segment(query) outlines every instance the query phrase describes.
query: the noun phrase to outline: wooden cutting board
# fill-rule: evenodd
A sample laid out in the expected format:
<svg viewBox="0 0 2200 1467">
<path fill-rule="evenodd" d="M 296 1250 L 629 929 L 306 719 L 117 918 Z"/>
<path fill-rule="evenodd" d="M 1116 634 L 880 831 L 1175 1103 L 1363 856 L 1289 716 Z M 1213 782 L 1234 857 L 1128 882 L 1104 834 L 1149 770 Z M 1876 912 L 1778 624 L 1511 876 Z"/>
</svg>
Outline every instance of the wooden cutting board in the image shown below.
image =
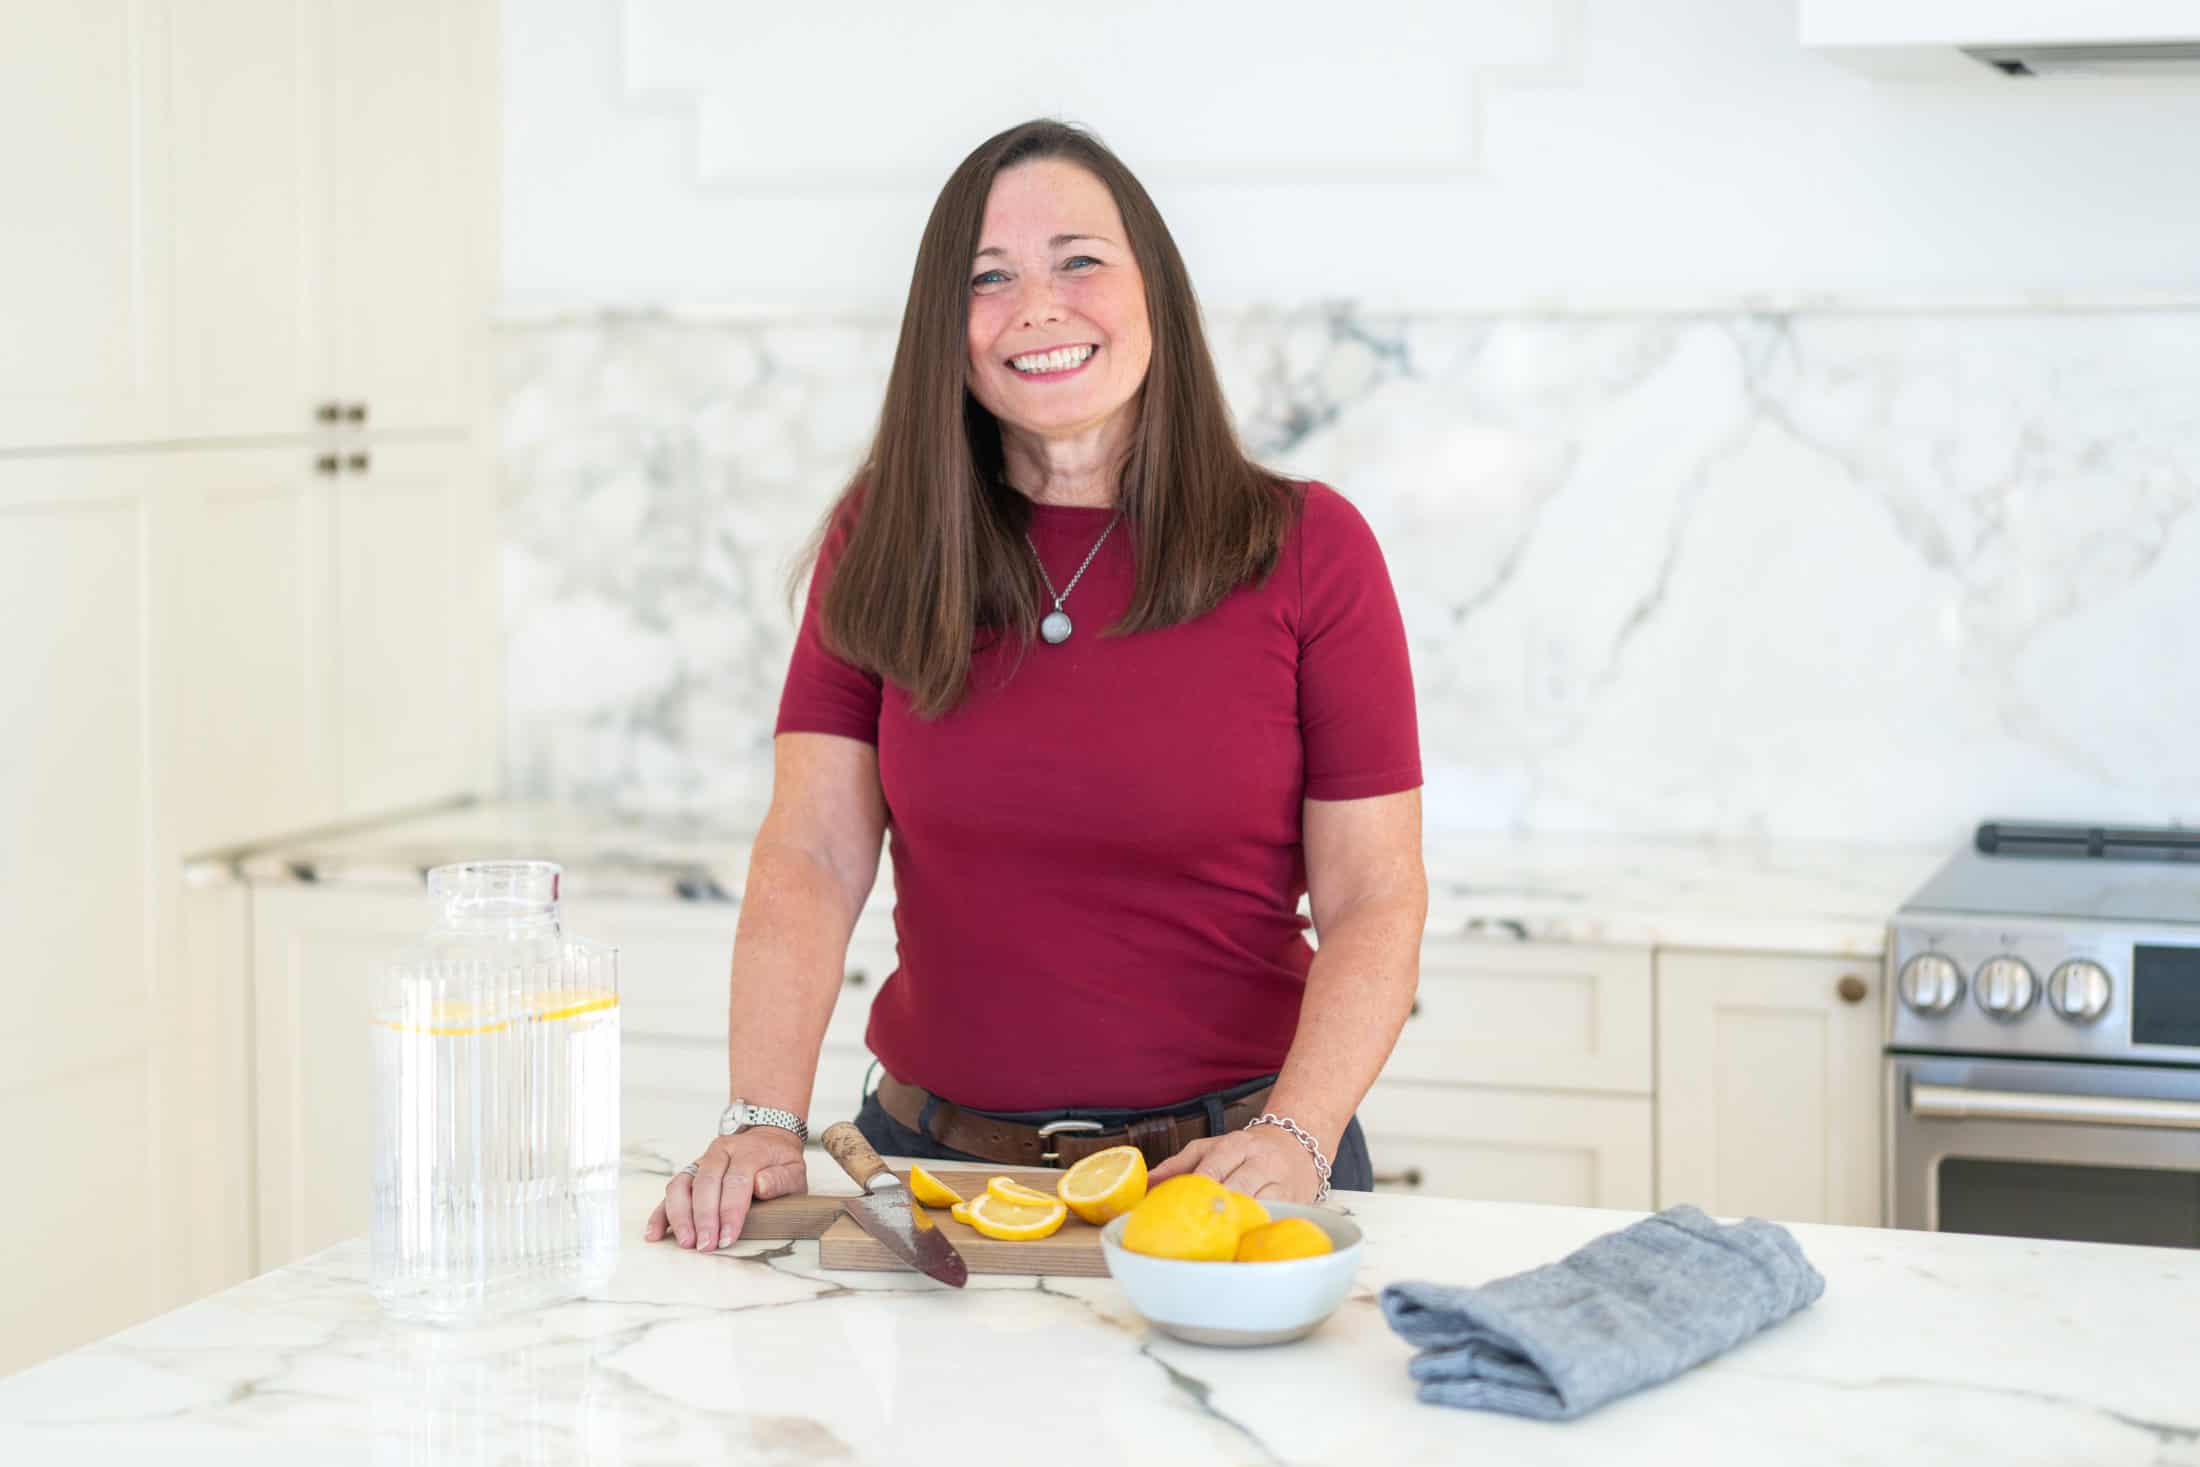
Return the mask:
<svg viewBox="0 0 2200 1467">
<path fill-rule="evenodd" d="M 841 1210 L 846 1197 L 805 1195 L 753 1202 L 742 1231 L 743 1240 L 817 1239 L 821 1267 L 873 1271 L 909 1271 L 909 1266 L 863 1230 Z M 956 1248 L 973 1274 L 1107 1276 L 1099 1229 L 1071 1214 L 1057 1232 L 1044 1239 L 1012 1243 L 989 1238 L 952 1219 L 945 1208 L 926 1208 L 929 1215 Z M 985 1170 L 943 1169 L 931 1173 L 967 1200 L 984 1192 L 990 1176 L 1004 1175 L 1052 1196 L 1060 1171 L 1003 1167 Z M 895 1172 L 906 1183 L 907 1173 Z"/>
</svg>

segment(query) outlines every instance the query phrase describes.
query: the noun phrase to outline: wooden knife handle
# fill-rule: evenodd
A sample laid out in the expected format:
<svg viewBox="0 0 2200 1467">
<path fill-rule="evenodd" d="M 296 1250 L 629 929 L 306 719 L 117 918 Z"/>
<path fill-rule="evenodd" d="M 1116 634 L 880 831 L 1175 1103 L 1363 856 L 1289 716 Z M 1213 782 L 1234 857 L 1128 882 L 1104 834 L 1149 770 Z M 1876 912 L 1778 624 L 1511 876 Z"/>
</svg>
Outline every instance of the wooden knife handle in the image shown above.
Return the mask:
<svg viewBox="0 0 2200 1467">
<path fill-rule="evenodd" d="M 821 1147 L 867 1192 L 874 1177 L 889 1169 L 855 1125 L 844 1121 L 833 1123 L 820 1136 Z"/>
</svg>

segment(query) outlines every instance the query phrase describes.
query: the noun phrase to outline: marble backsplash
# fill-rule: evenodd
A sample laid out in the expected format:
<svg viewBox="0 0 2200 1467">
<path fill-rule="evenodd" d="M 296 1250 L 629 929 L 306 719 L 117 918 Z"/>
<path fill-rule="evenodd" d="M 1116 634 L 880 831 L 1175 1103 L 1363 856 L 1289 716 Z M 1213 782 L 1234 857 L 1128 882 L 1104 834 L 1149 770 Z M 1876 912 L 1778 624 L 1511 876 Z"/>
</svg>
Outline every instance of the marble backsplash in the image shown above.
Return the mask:
<svg viewBox="0 0 2200 1467">
<path fill-rule="evenodd" d="M 1331 482 L 1362 508 L 1384 544 L 1413 642 L 1432 829 L 1952 841 L 1984 816 L 2200 821 L 2200 360 L 2200 310 L 1847 311 L 1613 316 L 1378 316 L 1341 308 L 1217 316 L 1212 341 L 1248 446 L 1264 463 Z M 793 626 L 784 584 L 792 557 L 868 443 L 894 342 L 895 322 L 691 313 L 513 319 L 503 328 L 505 795 L 752 820 L 769 792 L 771 726 Z"/>
</svg>

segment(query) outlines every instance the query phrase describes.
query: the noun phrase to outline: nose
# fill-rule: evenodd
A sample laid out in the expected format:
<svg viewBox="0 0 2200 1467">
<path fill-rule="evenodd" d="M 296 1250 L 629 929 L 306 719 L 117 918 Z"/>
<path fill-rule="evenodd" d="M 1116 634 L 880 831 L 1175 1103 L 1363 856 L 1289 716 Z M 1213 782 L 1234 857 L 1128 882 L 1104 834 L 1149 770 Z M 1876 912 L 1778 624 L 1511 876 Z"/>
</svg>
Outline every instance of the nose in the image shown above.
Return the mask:
<svg viewBox="0 0 2200 1467">
<path fill-rule="evenodd" d="M 1018 313 L 1022 325 L 1028 327 L 1060 320 L 1064 314 L 1057 301 L 1051 272 L 1042 272 L 1040 278 L 1026 280 L 1019 288 Z"/>
</svg>

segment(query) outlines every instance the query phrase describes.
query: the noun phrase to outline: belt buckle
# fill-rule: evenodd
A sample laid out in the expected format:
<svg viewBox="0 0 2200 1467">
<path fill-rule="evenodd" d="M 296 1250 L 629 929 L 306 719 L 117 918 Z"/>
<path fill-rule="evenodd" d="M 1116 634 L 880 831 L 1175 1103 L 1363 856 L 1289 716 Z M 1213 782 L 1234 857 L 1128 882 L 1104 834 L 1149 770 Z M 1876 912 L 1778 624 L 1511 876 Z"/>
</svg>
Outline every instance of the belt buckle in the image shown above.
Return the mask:
<svg viewBox="0 0 2200 1467">
<path fill-rule="evenodd" d="M 1057 1133 L 1070 1131 L 1088 1133 L 1102 1132 L 1106 1129 L 1101 1123 L 1089 1120 L 1065 1119 L 1047 1123 L 1038 1127 L 1036 1133 L 1043 1140 Z M 1047 1162 L 1059 1164 L 1059 1153 L 1055 1151 L 1042 1151 L 1040 1160 Z"/>
</svg>

